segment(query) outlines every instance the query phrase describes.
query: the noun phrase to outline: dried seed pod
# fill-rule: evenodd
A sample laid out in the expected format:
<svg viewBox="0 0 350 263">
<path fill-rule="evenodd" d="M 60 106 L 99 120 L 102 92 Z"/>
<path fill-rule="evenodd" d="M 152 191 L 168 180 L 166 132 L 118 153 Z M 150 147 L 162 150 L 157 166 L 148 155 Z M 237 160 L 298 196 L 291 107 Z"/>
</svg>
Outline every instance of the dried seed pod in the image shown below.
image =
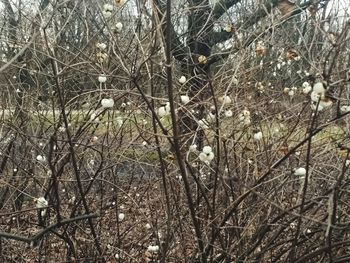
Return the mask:
<svg viewBox="0 0 350 263">
<path fill-rule="evenodd" d="M 286 59 L 289 60 L 298 60 L 299 56 L 299 54 L 296 49 L 292 48 L 289 48 L 286 53 Z"/>
<path fill-rule="evenodd" d="M 256 47 L 255 51 L 257 56 L 262 56 L 266 54 L 267 49 L 263 41 L 258 41 L 256 45 Z"/>
<path fill-rule="evenodd" d="M 281 12 L 283 16 L 290 16 L 295 9 L 296 5 L 294 0 L 280 0 L 277 6 L 280 11 Z"/>
</svg>

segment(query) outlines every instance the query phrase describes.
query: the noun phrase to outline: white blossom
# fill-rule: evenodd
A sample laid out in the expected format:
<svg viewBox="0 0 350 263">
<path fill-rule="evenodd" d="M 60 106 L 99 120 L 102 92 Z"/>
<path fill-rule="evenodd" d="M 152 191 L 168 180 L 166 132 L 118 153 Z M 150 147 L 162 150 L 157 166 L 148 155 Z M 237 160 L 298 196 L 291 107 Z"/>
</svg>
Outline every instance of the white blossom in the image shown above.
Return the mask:
<svg viewBox="0 0 350 263">
<path fill-rule="evenodd" d="M 98 43 L 97 42 L 96 47 L 101 50 L 105 50 L 107 47 L 108 46 L 104 43 Z"/>
<path fill-rule="evenodd" d="M 107 18 L 111 17 L 112 16 L 112 12 L 108 11 L 102 11 L 103 16 Z"/>
<path fill-rule="evenodd" d="M 226 32 L 230 33 L 232 31 L 232 27 L 229 23 L 227 26 L 226 24 L 224 28 L 223 28 Z"/>
<path fill-rule="evenodd" d="M 211 152 L 212 152 L 212 147 L 210 146 L 204 146 L 202 150 L 203 153 L 208 154 Z"/>
<path fill-rule="evenodd" d="M 103 108 L 112 108 L 114 105 L 114 101 L 111 97 L 110 99 L 103 99 L 101 100 L 101 104 Z"/>
<path fill-rule="evenodd" d="M 186 81 L 187 80 L 185 76 L 181 76 L 178 81 L 180 82 L 178 83 L 184 84 Z"/>
<path fill-rule="evenodd" d="M 214 153 L 212 152 L 212 148 L 209 146 L 204 146 L 201 153 L 199 155 L 199 159 L 203 162 L 204 162 L 208 164 L 214 159 Z"/>
<path fill-rule="evenodd" d="M 320 94 L 314 91 L 312 91 L 310 95 L 311 99 L 311 101 L 316 102 L 317 103 L 320 99 L 321 98 Z"/>
<path fill-rule="evenodd" d="M 148 246 L 147 250 L 150 252 L 158 252 L 159 250 L 159 246 L 157 245 L 152 245 Z"/>
<path fill-rule="evenodd" d="M 123 221 L 125 217 L 125 214 L 123 213 L 119 213 L 118 217 L 119 221 Z"/>
<path fill-rule="evenodd" d="M 46 160 L 45 156 L 39 155 L 37 155 L 36 158 L 37 161 L 40 162 L 45 162 Z"/>
<path fill-rule="evenodd" d="M 185 95 L 181 95 L 180 97 L 181 103 L 185 105 L 189 103 L 190 101 L 190 100 L 189 96 Z"/>
<path fill-rule="evenodd" d="M 312 91 L 310 95 L 312 103 L 311 105 L 311 109 L 313 110 L 322 111 L 323 109 L 332 105 L 332 101 L 329 100 L 329 101 L 324 100 L 325 96 L 326 90 L 322 82 L 318 82 L 316 83 L 315 83 L 312 89 Z"/>
<path fill-rule="evenodd" d="M 302 85 L 303 89 L 302 91 L 304 94 L 308 94 L 312 89 L 311 85 L 306 81 L 306 83 L 305 81 Z"/>
<path fill-rule="evenodd" d="M 292 97 L 294 96 L 297 90 L 297 88 L 296 87 L 292 87 L 288 93 L 289 96 Z"/>
<path fill-rule="evenodd" d="M 101 83 L 105 83 L 107 81 L 107 77 L 105 75 L 101 75 L 98 77 L 98 81 Z"/>
<path fill-rule="evenodd" d="M 242 113 L 239 114 L 239 120 L 242 124 L 246 126 L 250 125 L 251 121 L 250 112 L 247 110 L 243 110 Z"/>
<path fill-rule="evenodd" d="M 232 110 L 227 110 L 224 112 L 226 118 L 227 117 L 232 117 L 233 115 L 233 114 Z"/>
<path fill-rule="evenodd" d="M 121 22 L 117 22 L 115 26 L 115 29 L 118 31 L 116 32 L 121 32 L 123 28 L 123 24 Z"/>
<path fill-rule="evenodd" d="M 113 6 L 110 4 L 105 4 L 103 5 L 103 9 L 102 11 L 103 15 L 107 18 L 111 17 L 113 9 Z"/>
<path fill-rule="evenodd" d="M 224 45 L 222 43 L 218 43 L 217 46 L 219 49 L 224 49 Z"/>
<path fill-rule="evenodd" d="M 346 113 L 346 112 L 350 112 L 350 105 L 342 105 L 340 108 L 341 112 Z"/>
<path fill-rule="evenodd" d="M 44 197 L 40 197 L 36 199 L 36 207 L 39 209 L 46 208 L 48 206 L 48 202 Z"/>
<path fill-rule="evenodd" d="M 305 176 L 306 174 L 306 169 L 304 167 L 300 167 L 294 170 L 294 175 L 299 176 Z"/>
<path fill-rule="evenodd" d="M 289 87 L 285 87 L 283 90 L 283 91 L 285 94 L 289 94 L 290 90 L 290 88 Z"/>
<path fill-rule="evenodd" d="M 166 102 L 166 104 L 158 108 L 158 114 L 161 118 L 162 117 L 166 116 L 170 114 L 170 103 L 168 102 Z"/>
<path fill-rule="evenodd" d="M 113 5 L 109 4 L 105 4 L 104 3 L 103 8 L 104 11 L 108 11 L 112 12 L 113 10 Z"/>
<path fill-rule="evenodd" d="M 262 82 L 257 82 L 255 85 L 255 86 L 257 89 L 259 93 L 263 93 L 265 90 L 265 88 Z"/>
<path fill-rule="evenodd" d="M 319 94 L 324 95 L 326 91 L 326 90 L 322 82 L 318 82 L 316 83 L 315 83 L 313 87 L 313 91 Z"/>
<path fill-rule="evenodd" d="M 104 52 L 98 52 L 96 55 L 97 59 L 99 63 L 103 63 L 108 58 L 108 54 Z"/>
<path fill-rule="evenodd" d="M 262 139 L 263 135 L 261 131 L 259 131 L 255 133 L 254 134 L 253 136 L 254 140 L 259 141 Z"/>
<path fill-rule="evenodd" d="M 192 152 L 196 151 L 197 147 L 197 145 L 196 144 L 192 144 L 191 146 L 190 144 L 189 151 Z"/>
<path fill-rule="evenodd" d="M 36 208 L 41 209 L 42 209 L 40 213 L 41 213 L 41 216 L 44 216 L 46 213 L 46 209 L 43 208 L 47 208 L 48 204 L 48 202 L 44 197 L 40 197 L 35 200 L 36 202 Z"/>
<path fill-rule="evenodd" d="M 348 158 L 345 162 L 345 166 L 348 167 L 346 166 L 350 166 L 350 160 Z"/>
<path fill-rule="evenodd" d="M 314 84 L 313 90 L 310 95 L 311 100 L 312 102 L 311 106 L 312 110 L 315 110 L 322 111 L 324 108 L 329 107 L 334 103 L 332 101 L 325 98 L 325 93 L 326 91 L 322 83 L 321 82 Z M 318 104 L 318 108 L 317 106 Z"/>
<path fill-rule="evenodd" d="M 203 55 L 200 55 L 198 58 L 198 63 L 201 64 L 206 64 L 207 60 L 207 57 Z"/>
</svg>

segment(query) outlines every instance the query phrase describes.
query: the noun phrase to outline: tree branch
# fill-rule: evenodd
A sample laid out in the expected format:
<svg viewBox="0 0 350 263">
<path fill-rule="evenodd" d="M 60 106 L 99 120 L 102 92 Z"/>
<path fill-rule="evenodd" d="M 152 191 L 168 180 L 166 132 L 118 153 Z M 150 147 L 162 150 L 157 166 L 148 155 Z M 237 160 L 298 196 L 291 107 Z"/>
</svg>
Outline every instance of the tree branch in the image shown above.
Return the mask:
<svg viewBox="0 0 350 263">
<path fill-rule="evenodd" d="M 81 220 L 90 219 L 99 217 L 99 214 L 86 214 L 88 215 L 83 215 L 72 218 L 66 219 L 51 225 L 40 231 L 35 235 L 32 237 L 27 237 L 13 234 L 5 232 L 0 232 L 0 238 L 4 238 L 11 239 L 18 241 L 21 241 L 35 246 L 37 245 L 39 240 L 46 234 L 56 228 L 64 225 L 67 224 Z"/>
<path fill-rule="evenodd" d="M 174 28 L 174 26 L 170 21 L 169 29 L 168 33 L 169 31 L 171 38 L 171 45 L 172 53 L 175 59 L 179 61 L 181 61 L 185 59 L 187 54 L 187 50 L 183 43 L 180 41 L 178 36 Z M 161 24 L 162 32 L 165 38 L 167 37 L 167 24 L 165 20 L 166 6 L 166 5 L 159 0 L 155 0 L 156 7 L 154 8 L 159 22 Z"/>
<path fill-rule="evenodd" d="M 213 9 L 213 18 L 216 20 L 220 18 L 225 12 L 233 6 L 242 1 L 240 0 L 219 0 L 215 5 Z"/>
<path fill-rule="evenodd" d="M 326 123 L 317 127 L 305 138 L 298 143 L 292 148 L 281 158 L 272 165 L 256 182 L 252 187 L 238 197 L 227 210 L 228 211 L 224 216 L 217 228 L 215 232 L 212 236 L 209 244 L 213 244 L 218 236 L 223 227 L 227 221 L 232 215 L 236 210 L 239 205 L 252 193 L 255 188 L 262 184 L 273 171 L 280 166 L 283 162 L 287 160 L 291 154 L 295 152 L 306 143 L 313 137 L 322 131 L 328 126 L 350 114 L 350 111 L 339 116 L 335 117 Z M 207 254 L 210 252 L 211 246 L 207 246 L 205 252 Z"/>
<path fill-rule="evenodd" d="M 236 28 L 240 28 L 246 30 L 257 23 L 263 18 L 267 16 L 271 11 L 272 9 L 278 5 L 278 0 L 267 0 L 260 9 L 259 9 L 252 15 L 246 16 L 244 20 L 244 23 L 242 23 L 236 26 Z M 223 31 L 221 32 L 217 32 L 213 33 L 213 36 L 211 40 L 211 45 L 215 45 L 215 44 L 223 42 L 231 38 L 232 37 L 234 32 L 229 32 Z M 299 14 L 313 4 L 313 0 L 308 0 L 310 1 L 305 2 L 299 6 L 296 6 L 295 10 L 290 14 L 289 14 L 287 18 L 285 17 L 284 16 L 285 20 L 283 23 L 287 21 L 294 16 Z"/>
<path fill-rule="evenodd" d="M 239 46 L 235 46 L 223 53 L 218 54 L 214 54 L 209 60 L 207 64 L 210 65 L 228 57 L 230 54 L 238 52 L 241 49 L 249 46 L 256 39 L 264 35 L 269 32 L 273 29 L 273 26 L 268 26 L 268 27 L 261 29 L 257 30 L 250 35 L 242 44 L 242 46 L 238 47 Z M 282 25 L 289 20 L 293 18 L 293 16 L 300 14 L 302 12 L 312 4 L 312 0 L 308 1 L 303 4 L 298 8 L 287 18 L 276 26 L 274 26 L 274 28 L 278 27 Z M 213 45 L 227 40 L 231 38 L 233 34 L 234 33 L 221 32 L 217 32 L 217 34 L 212 39 L 213 41 L 218 40 L 218 42 L 214 42 L 212 43 Z M 255 21 L 256 24 L 259 21 Z M 251 24 L 254 25 L 254 23 Z"/>
</svg>

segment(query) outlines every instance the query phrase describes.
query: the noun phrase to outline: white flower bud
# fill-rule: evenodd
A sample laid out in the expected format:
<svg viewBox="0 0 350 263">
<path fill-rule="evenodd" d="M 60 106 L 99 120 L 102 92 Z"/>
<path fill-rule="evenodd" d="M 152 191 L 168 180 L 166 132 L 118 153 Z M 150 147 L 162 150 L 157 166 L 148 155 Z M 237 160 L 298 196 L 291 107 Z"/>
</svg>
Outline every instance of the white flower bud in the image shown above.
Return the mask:
<svg viewBox="0 0 350 263">
<path fill-rule="evenodd" d="M 110 99 L 103 99 L 101 100 L 101 104 L 103 108 L 112 108 L 114 105 L 114 101 L 111 97 Z"/>
<path fill-rule="evenodd" d="M 232 110 L 227 110 L 224 112 L 226 118 L 227 117 L 232 117 L 233 115 L 233 114 Z"/>
<path fill-rule="evenodd" d="M 261 131 L 256 132 L 253 136 L 254 140 L 259 141 L 262 139 L 263 135 Z"/>
<path fill-rule="evenodd" d="M 147 250 L 150 252 L 158 252 L 159 250 L 159 246 L 157 245 L 152 245 L 148 246 Z"/>
<path fill-rule="evenodd" d="M 185 105 L 189 103 L 190 101 L 190 100 L 189 96 L 185 95 L 181 95 L 180 97 L 181 103 Z"/>
<path fill-rule="evenodd" d="M 48 202 L 44 197 L 40 197 L 36 199 L 36 207 L 39 209 L 46 208 L 48 206 Z"/>
<path fill-rule="evenodd" d="M 326 90 L 322 82 L 318 82 L 316 83 L 315 83 L 313 87 L 313 91 L 320 94 L 324 94 L 326 91 Z"/>
<path fill-rule="evenodd" d="M 210 154 L 208 153 L 212 152 L 212 147 L 210 146 L 204 146 L 202 152 L 206 154 Z"/>
<path fill-rule="evenodd" d="M 121 22 L 117 22 L 115 26 L 116 30 L 119 32 L 121 32 L 123 28 L 123 24 Z"/>
<path fill-rule="evenodd" d="M 119 213 L 118 217 L 119 221 L 123 221 L 125 217 L 125 214 L 123 213 Z"/>
<path fill-rule="evenodd" d="M 36 158 L 37 161 L 40 162 L 45 162 L 46 160 L 45 156 L 39 155 L 37 155 Z"/>
<path fill-rule="evenodd" d="M 346 112 L 350 112 L 350 105 L 342 105 L 340 108 L 341 112 L 346 113 Z"/>
<path fill-rule="evenodd" d="M 184 84 L 186 81 L 187 80 L 185 76 L 181 76 L 178 81 L 180 82 L 178 83 Z"/>
<path fill-rule="evenodd" d="M 300 167 L 296 169 L 295 168 L 294 175 L 299 176 L 305 176 L 306 174 L 306 169 L 304 167 Z"/>
<path fill-rule="evenodd" d="M 98 81 L 101 83 L 105 83 L 107 81 L 107 77 L 105 75 L 101 75 L 98 77 Z"/>
<path fill-rule="evenodd" d="M 195 144 L 191 145 L 190 144 L 189 151 L 193 152 L 196 151 L 197 147 L 197 145 Z"/>
</svg>

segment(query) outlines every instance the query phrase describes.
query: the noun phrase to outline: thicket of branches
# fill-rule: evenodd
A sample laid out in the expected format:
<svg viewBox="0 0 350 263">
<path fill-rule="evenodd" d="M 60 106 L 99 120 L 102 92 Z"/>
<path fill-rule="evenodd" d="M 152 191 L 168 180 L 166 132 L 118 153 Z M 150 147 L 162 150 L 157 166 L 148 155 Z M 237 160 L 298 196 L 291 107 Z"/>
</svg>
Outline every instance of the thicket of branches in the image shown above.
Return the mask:
<svg viewBox="0 0 350 263">
<path fill-rule="evenodd" d="M 349 15 L 345 1 L 313 0 L 292 1 L 288 0 L 151 1 L 49 1 L 2 0 L 0 26 L 0 82 L 1 88 L 0 121 L 0 257 L 3 262 L 53 261 L 82 262 L 350 262 L 349 192 L 350 138 L 349 130 L 350 97 Z"/>
</svg>

